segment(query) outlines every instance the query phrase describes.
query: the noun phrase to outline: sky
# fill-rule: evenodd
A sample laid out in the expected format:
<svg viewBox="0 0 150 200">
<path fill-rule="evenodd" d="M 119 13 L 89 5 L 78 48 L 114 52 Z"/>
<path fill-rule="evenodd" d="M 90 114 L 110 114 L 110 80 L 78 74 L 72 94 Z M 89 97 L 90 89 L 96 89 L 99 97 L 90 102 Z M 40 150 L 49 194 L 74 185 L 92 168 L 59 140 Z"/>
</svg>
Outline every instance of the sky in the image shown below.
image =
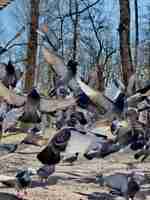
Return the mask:
<svg viewBox="0 0 150 200">
<path fill-rule="evenodd" d="M 0 43 L 6 43 L 20 28 L 17 23 L 15 18 L 12 16 L 13 9 L 18 0 L 16 0 L 13 2 L 7 7 L 4 10 L 0 11 L 0 26 L 2 23 L 5 31 L 4 32 L 0 34 L 0 38 L 3 38 Z M 105 9 L 104 7 L 106 17 L 109 21 L 110 20 L 113 25 L 112 27 L 113 29 L 114 35 L 118 35 L 116 33 L 119 22 L 119 6 L 117 2 L 120 0 L 104 0 L 105 2 Z M 139 8 L 139 23 L 140 35 L 142 38 L 142 28 L 144 21 L 144 15 L 146 15 L 146 4 L 147 6 L 150 0 L 138 0 Z M 133 6 L 134 0 L 130 0 L 132 12 L 131 21 L 131 37 L 134 38 L 134 12 Z"/>
</svg>

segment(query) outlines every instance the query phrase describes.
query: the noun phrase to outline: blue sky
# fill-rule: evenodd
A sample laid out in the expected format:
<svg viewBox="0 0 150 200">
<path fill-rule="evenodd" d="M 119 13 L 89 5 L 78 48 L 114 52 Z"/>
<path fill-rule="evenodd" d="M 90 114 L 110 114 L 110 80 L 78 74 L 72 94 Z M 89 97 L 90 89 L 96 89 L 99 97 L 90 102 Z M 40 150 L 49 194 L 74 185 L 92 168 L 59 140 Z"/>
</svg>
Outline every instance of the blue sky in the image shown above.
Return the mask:
<svg viewBox="0 0 150 200">
<path fill-rule="evenodd" d="M 1 33 L 1 35 L 0 37 L 3 38 L 3 42 L 8 41 L 8 39 L 14 35 L 18 29 L 19 28 L 16 21 L 15 20 L 12 15 L 13 8 L 17 0 L 13 2 L 9 5 L 9 6 L 0 12 L 0 23 L 3 24 L 5 31 L 6 32 Z M 119 21 L 119 6 L 117 2 L 120 0 L 105 0 L 105 8 L 106 12 L 105 13 L 107 18 L 112 21 L 114 32 L 116 31 Z M 142 33 L 142 28 L 144 20 L 144 17 L 142 16 L 146 15 L 146 5 L 148 5 L 149 0 L 138 0 L 139 8 L 139 23 L 140 33 Z M 132 13 L 132 20 L 131 24 L 132 30 L 134 30 L 134 19 L 133 4 L 134 0 L 130 0 Z M 133 38 L 134 36 L 134 31 L 133 31 L 132 36 Z"/>
</svg>

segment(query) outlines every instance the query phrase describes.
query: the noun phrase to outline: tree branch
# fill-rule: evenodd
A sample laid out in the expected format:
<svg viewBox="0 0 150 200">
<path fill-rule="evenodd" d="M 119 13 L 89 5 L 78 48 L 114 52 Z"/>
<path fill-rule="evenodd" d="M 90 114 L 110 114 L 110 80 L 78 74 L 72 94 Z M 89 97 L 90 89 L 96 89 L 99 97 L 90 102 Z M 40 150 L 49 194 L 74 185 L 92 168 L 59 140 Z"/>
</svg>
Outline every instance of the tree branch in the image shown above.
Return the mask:
<svg viewBox="0 0 150 200">
<path fill-rule="evenodd" d="M 104 63 L 105 66 L 108 60 L 116 51 L 117 50 L 112 50 L 112 51 L 108 53 L 106 51 L 106 57 Z"/>
<path fill-rule="evenodd" d="M 76 12 L 71 12 L 70 14 L 70 12 L 67 14 L 61 17 L 59 16 L 54 19 L 59 19 L 64 18 L 62 19 L 70 17 L 77 14 L 80 14 L 85 13 L 83 12 L 88 11 L 86 10 L 94 6 L 98 3 L 99 3 L 100 0 L 96 0 L 95 2 L 82 9 L 78 11 L 78 13 L 75 11 Z"/>
</svg>

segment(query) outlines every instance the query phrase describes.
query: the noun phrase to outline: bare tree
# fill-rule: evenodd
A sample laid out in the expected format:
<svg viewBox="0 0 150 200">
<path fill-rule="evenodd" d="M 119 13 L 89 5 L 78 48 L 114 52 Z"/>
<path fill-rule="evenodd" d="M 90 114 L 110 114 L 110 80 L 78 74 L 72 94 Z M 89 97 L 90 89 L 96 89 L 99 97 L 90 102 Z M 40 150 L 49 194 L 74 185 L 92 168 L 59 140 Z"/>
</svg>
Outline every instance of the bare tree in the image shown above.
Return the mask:
<svg viewBox="0 0 150 200">
<path fill-rule="evenodd" d="M 105 68 L 107 63 L 109 59 L 115 52 L 115 50 L 107 45 L 105 41 L 106 38 L 104 36 L 101 32 L 105 32 L 105 29 L 107 29 L 104 24 L 104 20 L 102 16 L 101 17 L 97 23 L 94 17 L 94 14 L 95 12 L 92 13 L 92 8 L 89 8 L 89 2 L 87 5 L 87 1 L 85 1 L 83 0 L 84 3 L 88 9 L 87 9 L 89 20 L 91 24 L 96 41 L 97 45 L 97 48 L 95 57 L 96 73 L 94 71 L 94 76 L 91 76 L 96 78 L 94 79 L 98 79 L 97 81 L 95 80 L 97 84 L 96 89 L 101 90 L 99 91 L 104 91 L 105 87 Z M 102 15 L 102 11 L 97 9 L 98 12 L 99 10 L 99 14 Z M 101 0 L 100 4 L 103 5 L 103 3 Z M 93 44 L 93 40 L 92 38 L 92 42 Z"/>
<path fill-rule="evenodd" d="M 120 52 L 122 68 L 122 72 L 123 80 L 126 87 L 128 85 L 128 81 L 131 75 L 133 74 L 134 70 L 132 63 L 131 51 L 130 46 L 130 9 L 129 0 L 119 0 L 120 8 L 120 22 L 118 30 L 119 31 L 120 43 Z"/>
<path fill-rule="evenodd" d="M 136 32 L 135 37 L 135 55 L 134 59 L 135 67 L 136 69 L 138 62 L 138 52 L 139 38 L 139 31 L 138 16 L 138 0 L 134 0 L 135 14 L 135 34 Z"/>
<path fill-rule="evenodd" d="M 37 41 L 37 33 L 36 31 L 38 27 L 39 17 L 39 8 L 40 0 L 31 0 L 30 3 L 31 3 L 30 14 L 30 21 L 31 19 L 29 34 L 28 42 L 27 53 L 28 62 L 27 63 L 28 71 L 27 69 L 25 80 L 25 90 L 29 90 L 33 87 L 34 83 L 36 63 L 37 47 L 38 46 Z"/>
<path fill-rule="evenodd" d="M 79 34 L 80 30 L 80 23 L 79 18 L 80 20 L 79 9 L 79 5 L 78 0 L 69 0 L 69 10 L 71 19 L 73 26 L 73 53 L 72 57 L 75 61 L 77 58 L 77 51 L 80 49 L 77 49 L 78 45 L 77 43 L 79 43 L 79 37 L 78 39 L 80 32 Z M 75 15 L 73 16 L 72 14 L 73 10 L 72 12 L 73 7 L 75 10 Z"/>
</svg>

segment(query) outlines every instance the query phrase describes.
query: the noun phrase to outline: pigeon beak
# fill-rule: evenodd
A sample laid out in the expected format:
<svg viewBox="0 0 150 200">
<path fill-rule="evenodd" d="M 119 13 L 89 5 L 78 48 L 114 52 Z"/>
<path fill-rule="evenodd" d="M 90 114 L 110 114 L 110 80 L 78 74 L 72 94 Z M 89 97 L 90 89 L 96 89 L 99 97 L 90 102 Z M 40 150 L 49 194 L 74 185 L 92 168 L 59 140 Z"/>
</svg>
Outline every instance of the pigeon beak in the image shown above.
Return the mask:
<svg viewBox="0 0 150 200">
<path fill-rule="evenodd" d="M 101 111 L 103 109 L 106 113 L 108 109 L 108 103 L 106 99 L 101 92 L 95 90 L 87 85 L 79 79 L 77 79 L 77 81 L 79 85 L 82 90 L 89 98 L 94 104 L 98 106 L 98 109 L 99 107 Z"/>
</svg>

